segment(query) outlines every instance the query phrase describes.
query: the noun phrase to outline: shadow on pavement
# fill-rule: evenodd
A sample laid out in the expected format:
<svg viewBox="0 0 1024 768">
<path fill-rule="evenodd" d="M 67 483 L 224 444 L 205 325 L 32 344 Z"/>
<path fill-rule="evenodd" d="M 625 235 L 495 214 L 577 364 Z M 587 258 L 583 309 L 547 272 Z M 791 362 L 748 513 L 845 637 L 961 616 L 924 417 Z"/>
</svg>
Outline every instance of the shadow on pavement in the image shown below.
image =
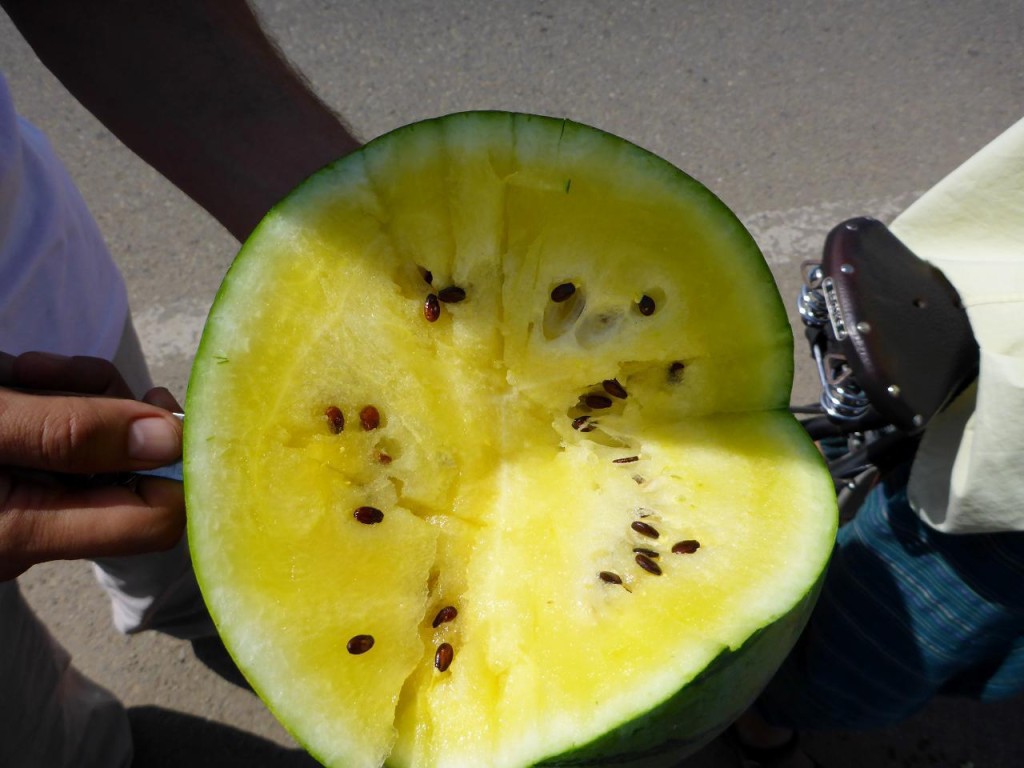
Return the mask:
<svg viewBox="0 0 1024 768">
<path fill-rule="evenodd" d="M 302 750 L 285 748 L 271 741 L 235 728 L 194 716 L 153 706 L 129 708 L 128 713 L 135 743 L 135 756 L 132 768 L 250 768 L 255 765 L 264 768 L 315 768 L 320 765 Z"/>
</svg>

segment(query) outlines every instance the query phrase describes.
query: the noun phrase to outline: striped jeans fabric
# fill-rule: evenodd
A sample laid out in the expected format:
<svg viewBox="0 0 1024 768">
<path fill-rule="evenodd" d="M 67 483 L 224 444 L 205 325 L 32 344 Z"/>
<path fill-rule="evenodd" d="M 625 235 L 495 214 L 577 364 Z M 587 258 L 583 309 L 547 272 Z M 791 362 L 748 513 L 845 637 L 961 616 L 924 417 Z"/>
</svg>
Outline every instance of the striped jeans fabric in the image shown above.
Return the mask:
<svg viewBox="0 0 1024 768">
<path fill-rule="evenodd" d="M 801 640 L 758 701 L 757 709 L 769 722 L 808 730 L 873 728 L 894 724 L 914 714 L 937 695 L 962 695 L 984 700 L 1002 699 L 1024 692 L 1024 532 L 981 534 L 945 534 L 931 528 L 920 520 L 906 501 L 906 471 L 874 490 L 854 519 L 841 529 L 820 599 Z"/>
</svg>

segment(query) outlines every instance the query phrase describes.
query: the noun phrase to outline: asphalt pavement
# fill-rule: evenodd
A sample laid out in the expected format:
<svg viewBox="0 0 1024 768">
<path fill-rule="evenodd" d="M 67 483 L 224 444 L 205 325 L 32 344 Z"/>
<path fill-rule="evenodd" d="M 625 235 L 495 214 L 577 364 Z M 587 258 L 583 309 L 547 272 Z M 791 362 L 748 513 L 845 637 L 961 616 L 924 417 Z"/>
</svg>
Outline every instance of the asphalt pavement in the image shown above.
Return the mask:
<svg viewBox="0 0 1024 768">
<path fill-rule="evenodd" d="M 659 154 L 701 180 L 734 209 L 758 240 L 788 302 L 796 298 L 801 260 L 817 258 L 827 229 L 849 216 L 872 215 L 887 221 L 959 163 L 1024 115 L 1024 10 L 1018 0 L 931 0 L 646 2 L 638 0 L 492 2 L 263 0 L 257 3 L 267 28 L 328 104 L 343 114 L 358 135 L 368 139 L 413 120 L 467 109 L 496 108 L 563 116 L 604 128 Z M 182 397 L 206 312 L 238 245 L 213 220 L 133 155 L 63 91 L 4 17 L 0 15 L 0 61 L 20 112 L 46 131 L 79 185 L 126 276 L 138 328 L 156 379 Z M 110 627 L 104 602 L 86 564 L 60 563 L 34 567 L 21 581 L 29 599 L 84 671 L 117 693 L 131 709 L 141 766 L 312 766 L 252 694 L 217 677 L 195 660 L 189 645 L 158 636 L 121 637 Z M 911 721 L 884 731 L 811 735 L 808 749 L 828 768 L 947 766 L 954 768 L 1012 768 L 1024 763 L 1023 701 L 984 705 L 940 700 Z M 795 400 L 812 398 L 816 380 L 799 344 Z M 730 765 L 716 745 L 693 761 L 694 767 Z"/>
</svg>

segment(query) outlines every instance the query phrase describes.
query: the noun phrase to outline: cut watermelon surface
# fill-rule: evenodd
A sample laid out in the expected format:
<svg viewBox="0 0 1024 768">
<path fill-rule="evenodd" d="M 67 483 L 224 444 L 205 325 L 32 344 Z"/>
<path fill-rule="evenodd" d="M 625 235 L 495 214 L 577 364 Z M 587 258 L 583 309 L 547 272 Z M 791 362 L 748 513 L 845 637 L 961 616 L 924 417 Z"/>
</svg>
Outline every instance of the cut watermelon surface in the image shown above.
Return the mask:
<svg viewBox="0 0 1024 768">
<path fill-rule="evenodd" d="M 730 211 L 693 178 L 622 139 L 569 121 L 488 111 L 454 115 L 398 129 L 313 176 L 274 209 L 246 243 L 221 287 L 203 335 L 188 389 L 185 456 L 190 540 L 197 576 L 226 645 L 257 692 L 302 744 L 328 766 L 381 766 L 672 765 L 730 722 L 766 682 L 801 630 L 831 550 L 837 517 L 831 480 L 812 444 L 786 410 L 792 373 L 792 335 L 772 277 L 753 240 Z"/>
</svg>

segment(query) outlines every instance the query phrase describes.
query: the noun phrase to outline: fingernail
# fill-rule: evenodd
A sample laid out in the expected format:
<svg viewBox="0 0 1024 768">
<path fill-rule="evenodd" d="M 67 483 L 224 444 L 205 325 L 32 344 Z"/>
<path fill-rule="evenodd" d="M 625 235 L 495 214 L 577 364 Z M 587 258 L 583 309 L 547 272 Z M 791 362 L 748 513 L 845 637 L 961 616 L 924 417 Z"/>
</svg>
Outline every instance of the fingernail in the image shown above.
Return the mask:
<svg viewBox="0 0 1024 768">
<path fill-rule="evenodd" d="M 136 420 L 131 424 L 128 439 L 128 451 L 130 458 L 143 461 L 157 461 L 172 462 L 181 456 L 180 432 L 170 423 L 162 417 L 149 417 Z"/>
</svg>

